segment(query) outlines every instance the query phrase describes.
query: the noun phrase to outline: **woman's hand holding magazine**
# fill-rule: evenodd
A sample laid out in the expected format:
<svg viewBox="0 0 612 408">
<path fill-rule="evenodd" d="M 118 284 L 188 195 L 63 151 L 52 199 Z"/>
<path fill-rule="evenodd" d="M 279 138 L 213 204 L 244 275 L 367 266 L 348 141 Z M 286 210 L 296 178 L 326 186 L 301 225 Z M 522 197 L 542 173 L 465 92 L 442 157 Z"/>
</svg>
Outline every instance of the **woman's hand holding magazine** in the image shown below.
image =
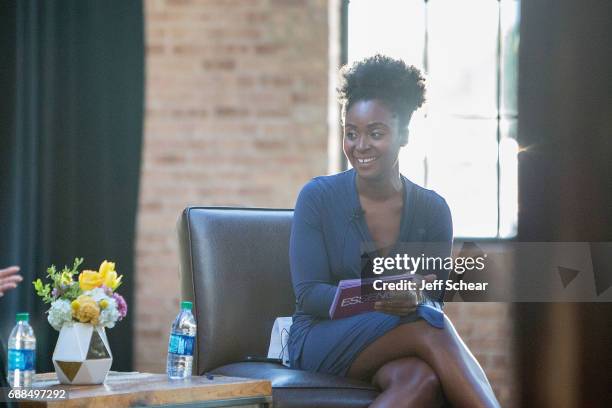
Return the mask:
<svg viewBox="0 0 612 408">
<path fill-rule="evenodd" d="M 374 306 L 374 310 L 380 312 L 400 316 L 405 316 L 415 311 L 416 307 L 422 302 L 422 296 L 426 296 L 419 290 L 414 291 L 410 290 L 392 290 L 387 292 L 390 296 L 388 299 L 375 302 Z M 415 279 L 417 282 L 417 287 L 421 287 L 421 279 L 431 283 L 436 279 L 436 275 L 430 274 L 425 276 L 415 275 Z"/>
</svg>

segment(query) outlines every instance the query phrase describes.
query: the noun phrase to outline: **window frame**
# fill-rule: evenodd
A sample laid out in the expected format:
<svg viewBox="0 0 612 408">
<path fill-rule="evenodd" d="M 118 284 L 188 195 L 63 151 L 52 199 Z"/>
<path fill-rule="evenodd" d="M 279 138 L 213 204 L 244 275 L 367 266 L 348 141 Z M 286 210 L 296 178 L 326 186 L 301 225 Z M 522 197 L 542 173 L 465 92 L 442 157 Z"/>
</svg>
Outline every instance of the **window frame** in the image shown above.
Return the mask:
<svg viewBox="0 0 612 408">
<path fill-rule="evenodd" d="M 500 236 L 501 222 L 501 160 L 500 146 L 502 139 L 502 133 L 501 128 L 503 120 L 513 120 L 518 124 L 519 116 L 518 111 L 513 114 L 502 112 L 502 65 L 503 61 L 502 48 L 502 11 L 501 0 L 492 0 L 498 2 L 497 23 L 497 39 L 496 44 L 495 67 L 496 116 L 492 118 L 487 116 L 475 115 L 449 114 L 451 118 L 473 120 L 496 119 L 496 141 L 497 145 L 496 164 L 496 208 L 497 216 L 496 235 L 484 237 L 455 236 L 455 242 L 494 242 L 517 241 L 518 229 L 518 212 L 516 218 L 516 229 L 512 236 Z M 341 0 L 340 29 L 340 67 L 348 63 L 349 25 L 349 14 L 350 0 Z M 428 26 L 426 22 L 424 31 L 425 39 L 423 62 L 425 74 L 428 70 Z M 345 171 L 348 167 L 348 162 L 341 147 L 339 153 L 339 162 Z M 343 139 L 342 125 L 340 122 L 340 135 Z M 428 0 L 422 0 L 427 8 Z M 513 0 L 519 2 L 521 0 Z"/>
</svg>

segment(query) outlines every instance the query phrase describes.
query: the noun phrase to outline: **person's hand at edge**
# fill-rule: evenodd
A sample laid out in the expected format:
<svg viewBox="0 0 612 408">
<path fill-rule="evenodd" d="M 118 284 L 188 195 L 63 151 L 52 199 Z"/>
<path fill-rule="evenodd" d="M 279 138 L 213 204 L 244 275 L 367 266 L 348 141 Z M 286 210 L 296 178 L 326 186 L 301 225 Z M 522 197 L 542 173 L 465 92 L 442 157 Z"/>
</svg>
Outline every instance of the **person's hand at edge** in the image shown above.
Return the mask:
<svg viewBox="0 0 612 408">
<path fill-rule="evenodd" d="M 0 297 L 4 296 L 4 293 L 8 291 L 16 288 L 17 286 L 23 279 L 22 275 L 17 274 L 20 269 L 18 266 L 11 266 L 4 269 L 0 269 Z"/>
</svg>

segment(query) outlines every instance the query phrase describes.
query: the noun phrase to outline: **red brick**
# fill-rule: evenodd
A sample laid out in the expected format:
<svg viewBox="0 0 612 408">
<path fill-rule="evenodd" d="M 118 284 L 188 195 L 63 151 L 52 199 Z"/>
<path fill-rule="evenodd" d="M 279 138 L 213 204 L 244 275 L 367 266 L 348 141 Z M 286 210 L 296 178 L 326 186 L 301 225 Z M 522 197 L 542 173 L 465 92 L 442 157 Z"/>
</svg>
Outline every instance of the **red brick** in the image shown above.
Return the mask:
<svg viewBox="0 0 612 408">
<path fill-rule="evenodd" d="M 202 62 L 202 66 L 205 70 L 210 71 L 218 70 L 225 71 L 230 71 L 234 70 L 236 66 L 236 62 L 233 60 L 225 59 L 223 60 L 205 60 Z"/>
</svg>

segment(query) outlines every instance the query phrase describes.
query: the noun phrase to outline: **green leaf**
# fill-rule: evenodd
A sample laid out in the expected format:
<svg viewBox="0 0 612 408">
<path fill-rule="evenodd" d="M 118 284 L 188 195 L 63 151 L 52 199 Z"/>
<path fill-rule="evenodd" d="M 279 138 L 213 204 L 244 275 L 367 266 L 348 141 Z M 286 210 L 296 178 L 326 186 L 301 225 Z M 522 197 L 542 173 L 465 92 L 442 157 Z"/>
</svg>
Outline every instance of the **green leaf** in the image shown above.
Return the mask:
<svg viewBox="0 0 612 408">
<path fill-rule="evenodd" d="M 82 292 L 78 283 L 79 282 L 75 282 L 63 293 L 65 294 L 61 297 L 68 299 L 73 300 L 79 297 L 82 293 Z"/>
<path fill-rule="evenodd" d="M 32 282 L 36 291 L 38 292 L 38 291 L 42 290 L 43 284 L 40 278 Z"/>
<path fill-rule="evenodd" d="M 52 276 L 56 274 L 56 269 L 55 265 L 51 265 L 51 266 L 47 268 L 47 276 L 51 277 Z"/>
<path fill-rule="evenodd" d="M 51 295 L 50 296 L 51 290 L 51 288 L 49 284 L 44 285 L 40 279 L 37 279 L 37 280 L 33 282 L 34 287 L 38 296 L 40 296 L 45 303 L 49 303 L 54 300 L 53 299 Z"/>
<path fill-rule="evenodd" d="M 75 258 L 74 263 L 72 269 L 72 275 L 76 274 L 78 273 L 78 269 L 83 262 L 83 258 Z"/>
<path fill-rule="evenodd" d="M 51 283 L 43 284 L 40 278 L 33 282 L 32 282 L 37 295 L 40 296 L 45 303 L 50 303 L 56 299 L 51 295 L 53 287 L 59 290 L 63 289 L 61 297 L 69 299 L 76 299 L 82 292 L 78 283 L 73 281 L 72 280 L 73 276 L 79 273 L 78 269 L 83 262 L 83 258 L 75 258 L 73 263 L 72 268 L 66 266 L 60 271 L 58 271 L 54 264 L 47 268 L 47 276 L 51 281 Z M 62 287 L 62 277 L 66 281 L 72 281 L 68 287 Z"/>
</svg>

